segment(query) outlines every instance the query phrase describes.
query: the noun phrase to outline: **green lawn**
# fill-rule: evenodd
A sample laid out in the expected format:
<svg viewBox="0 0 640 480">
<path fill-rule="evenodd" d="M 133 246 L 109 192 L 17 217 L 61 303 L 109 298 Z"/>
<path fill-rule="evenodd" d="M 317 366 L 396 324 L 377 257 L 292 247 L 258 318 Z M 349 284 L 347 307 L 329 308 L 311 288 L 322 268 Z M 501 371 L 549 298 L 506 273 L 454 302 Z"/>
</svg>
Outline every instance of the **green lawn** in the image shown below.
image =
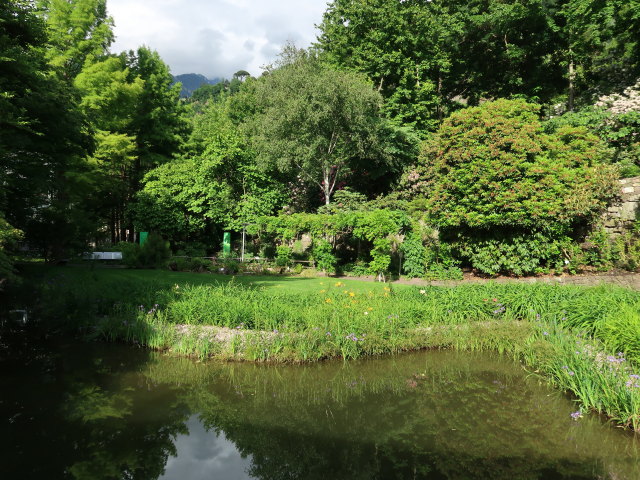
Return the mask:
<svg viewBox="0 0 640 480">
<path fill-rule="evenodd" d="M 175 285 L 217 285 L 232 282 L 242 285 L 280 292 L 301 293 L 313 293 L 330 288 L 341 288 L 359 293 L 364 293 L 371 291 L 377 293 L 384 290 L 385 284 L 377 282 L 326 277 L 313 278 L 293 276 L 271 275 L 266 276 L 250 275 L 240 275 L 236 276 L 208 273 L 175 272 L 167 270 L 139 270 L 127 269 L 81 266 L 47 266 L 39 265 L 24 265 L 22 269 L 27 277 L 37 276 L 44 280 L 60 277 L 83 283 L 95 283 L 98 278 L 103 282 L 111 284 L 120 282 L 129 284 L 131 282 L 143 283 L 151 285 L 171 287 Z M 409 288 L 406 286 L 394 286 L 394 288 Z"/>
</svg>

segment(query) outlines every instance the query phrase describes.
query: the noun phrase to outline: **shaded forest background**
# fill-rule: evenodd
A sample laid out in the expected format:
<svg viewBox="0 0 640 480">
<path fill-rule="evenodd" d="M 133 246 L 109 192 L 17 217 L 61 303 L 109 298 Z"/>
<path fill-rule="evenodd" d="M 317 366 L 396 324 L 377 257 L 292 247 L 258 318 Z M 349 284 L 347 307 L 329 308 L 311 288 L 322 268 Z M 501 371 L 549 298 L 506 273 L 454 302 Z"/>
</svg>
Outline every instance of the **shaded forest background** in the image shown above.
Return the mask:
<svg viewBox="0 0 640 480">
<path fill-rule="evenodd" d="M 598 216 L 614 198 L 614 178 L 640 175 L 640 3 L 636 0 L 505 1 L 335 0 L 329 4 L 320 24 L 317 42 L 306 51 L 287 44 L 278 59 L 255 78 L 241 69 L 230 79 L 201 86 L 186 100 L 158 53 L 144 46 L 129 52 L 112 53 L 113 25 L 105 0 L 11 0 L 0 4 L 0 270 L 5 278 L 11 276 L 11 255 L 21 242 L 51 261 L 64 259 L 89 247 L 135 241 L 137 231 L 153 231 L 168 239 L 173 250 L 216 253 L 224 230 L 240 231 L 245 224 L 255 224 L 254 233 L 275 246 L 309 231 L 312 222 L 326 226 L 350 212 L 400 211 L 405 219 L 361 237 L 367 248 L 351 249 L 349 261 L 374 263 L 373 271 L 387 270 L 400 242 L 421 267 L 441 256 L 490 274 L 501 271 L 527 273 L 561 264 L 579 254 L 585 263 L 606 263 L 605 240 L 599 239 Z M 317 245 L 328 240 L 336 256 L 340 234 L 352 235 L 359 219 L 317 236 Z M 536 258 L 509 263 L 498 258 L 521 257 L 534 250 Z M 599 247 L 597 253 L 579 252 L 586 239 Z M 295 216 L 333 215 L 333 220 Z M 630 237 L 622 248 L 628 253 L 634 241 Z"/>
</svg>

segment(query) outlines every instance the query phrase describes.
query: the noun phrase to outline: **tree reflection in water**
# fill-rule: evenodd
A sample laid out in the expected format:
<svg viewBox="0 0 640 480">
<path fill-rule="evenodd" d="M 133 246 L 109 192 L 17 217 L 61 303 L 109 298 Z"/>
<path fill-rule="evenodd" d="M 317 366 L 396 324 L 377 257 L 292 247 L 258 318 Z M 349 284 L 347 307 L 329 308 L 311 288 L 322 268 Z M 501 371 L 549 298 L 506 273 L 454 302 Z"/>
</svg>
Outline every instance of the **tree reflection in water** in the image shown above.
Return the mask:
<svg viewBox="0 0 640 480">
<path fill-rule="evenodd" d="M 610 427 L 589 414 L 576 423 L 569 415 L 576 408 L 570 400 L 549 388 L 511 362 L 488 355 L 448 352 L 424 352 L 402 356 L 302 366 L 264 366 L 249 364 L 200 363 L 119 345 L 38 342 L 22 332 L 3 332 L 0 351 L 0 371 L 3 381 L 0 411 L 4 429 L 0 446 L 5 455 L 0 467 L 1 478 L 149 479 L 166 478 L 355 479 L 387 478 L 550 479 L 640 478 L 638 440 Z"/>
</svg>

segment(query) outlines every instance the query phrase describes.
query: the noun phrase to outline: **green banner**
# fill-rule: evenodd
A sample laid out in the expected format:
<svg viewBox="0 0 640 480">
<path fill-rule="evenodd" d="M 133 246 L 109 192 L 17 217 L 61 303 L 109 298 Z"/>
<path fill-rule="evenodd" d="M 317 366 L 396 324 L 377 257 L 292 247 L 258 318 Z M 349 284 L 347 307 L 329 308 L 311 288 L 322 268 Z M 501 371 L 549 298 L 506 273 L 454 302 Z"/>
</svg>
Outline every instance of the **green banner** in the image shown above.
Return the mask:
<svg viewBox="0 0 640 480">
<path fill-rule="evenodd" d="M 231 233 L 229 232 L 224 232 L 223 239 L 223 253 L 225 254 L 229 254 L 231 250 Z"/>
<path fill-rule="evenodd" d="M 147 240 L 148 236 L 148 232 L 139 232 L 139 241 L 140 245 L 144 245 L 144 244 Z"/>
</svg>

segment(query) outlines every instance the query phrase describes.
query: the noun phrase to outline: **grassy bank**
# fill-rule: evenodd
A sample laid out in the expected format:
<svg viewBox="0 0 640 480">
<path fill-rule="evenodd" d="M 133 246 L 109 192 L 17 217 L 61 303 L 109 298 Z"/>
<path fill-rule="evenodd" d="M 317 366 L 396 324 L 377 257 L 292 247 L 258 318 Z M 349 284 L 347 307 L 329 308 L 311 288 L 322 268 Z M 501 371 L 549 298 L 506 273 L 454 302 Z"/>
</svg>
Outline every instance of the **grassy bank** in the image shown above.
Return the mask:
<svg viewBox="0 0 640 480">
<path fill-rule="evenodd" d="M 285 279 L 277 277 L 231 277 L 171 273 L 74 269 L 29 269 L 22 291 L 43 321 L 79 328 L 93 338 L 128 341 L 153 348 L 196 356 L 265 361 L 310 361 L 334 357 L 350 358 L 422 348 L 493 349 L 517 358 L 561 388 L 573 392 L 580 401 L 581 410 L 605 413 L 621 424 L 640 430 L 640 293 L 613 287 L 577 287 L 529 284 L 492 284 L 451 287 L 395 287 L 363 282 L 326 279 Z"/>
</svg>

